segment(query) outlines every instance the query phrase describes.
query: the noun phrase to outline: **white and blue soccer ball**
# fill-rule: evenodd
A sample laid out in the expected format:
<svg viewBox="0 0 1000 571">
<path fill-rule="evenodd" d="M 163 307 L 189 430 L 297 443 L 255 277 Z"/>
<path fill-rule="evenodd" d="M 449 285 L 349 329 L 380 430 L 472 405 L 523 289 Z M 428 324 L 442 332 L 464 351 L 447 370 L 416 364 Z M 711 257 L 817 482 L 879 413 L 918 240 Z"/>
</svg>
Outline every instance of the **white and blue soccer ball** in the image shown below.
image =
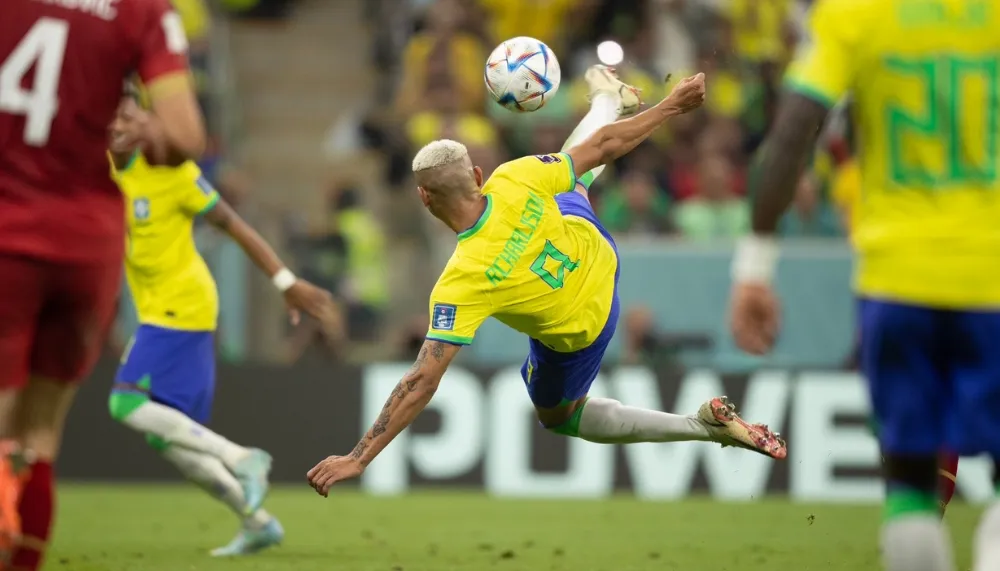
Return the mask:
<svg viewBox="0 0 1000 571">
<path fill-rule="evenodd" d="M 530 37 L 516 37 L 503 42 L 493 50 L 486 63 L 484 77 L 487 88 L 494 99 L 505 108 L 517 112 L 529 112 L 536 111 L 555 95 L 560 85 L 561 75 L 560 65 L 553 51 L 545 43 Z"/>
</svg>

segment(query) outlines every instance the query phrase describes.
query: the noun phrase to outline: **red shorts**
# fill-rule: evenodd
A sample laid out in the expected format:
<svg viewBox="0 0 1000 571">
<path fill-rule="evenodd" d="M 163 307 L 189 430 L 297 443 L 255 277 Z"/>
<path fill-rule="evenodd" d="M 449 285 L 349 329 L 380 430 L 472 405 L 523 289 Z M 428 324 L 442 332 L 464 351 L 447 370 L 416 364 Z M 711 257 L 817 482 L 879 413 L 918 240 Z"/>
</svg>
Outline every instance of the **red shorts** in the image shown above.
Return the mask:
<svg viewBox="0 0 1000 571">
<path fill-rule="evenodd" d="M 23 387 L 31 375 L 69 383 L 82 380 L 91 370 L 100 354 L 117 308 L 117 298 L 121 283 L 122 262 L 95 264 L 56 263 L 34 258 L 0 253 L 0 389 L 15 389 Z"/>
</svg>

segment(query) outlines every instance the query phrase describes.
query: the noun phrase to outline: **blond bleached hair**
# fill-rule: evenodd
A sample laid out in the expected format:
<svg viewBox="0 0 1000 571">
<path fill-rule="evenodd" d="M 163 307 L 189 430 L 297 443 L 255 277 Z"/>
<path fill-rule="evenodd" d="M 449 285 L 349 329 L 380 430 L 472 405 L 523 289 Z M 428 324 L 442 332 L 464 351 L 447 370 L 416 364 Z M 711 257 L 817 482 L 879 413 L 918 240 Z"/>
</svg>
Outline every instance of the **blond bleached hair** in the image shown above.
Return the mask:
<svg viewBox="0 0 1000 571">
<path fill-rule="evenodd" d="M 450 139 L 440 139 L 427 144 L 416 153 L 412 163 L 412 171 L 415 173 L 446 166 L 461 162 L 468 157 L 468 150 L 464 144 Z"/>
</svg>

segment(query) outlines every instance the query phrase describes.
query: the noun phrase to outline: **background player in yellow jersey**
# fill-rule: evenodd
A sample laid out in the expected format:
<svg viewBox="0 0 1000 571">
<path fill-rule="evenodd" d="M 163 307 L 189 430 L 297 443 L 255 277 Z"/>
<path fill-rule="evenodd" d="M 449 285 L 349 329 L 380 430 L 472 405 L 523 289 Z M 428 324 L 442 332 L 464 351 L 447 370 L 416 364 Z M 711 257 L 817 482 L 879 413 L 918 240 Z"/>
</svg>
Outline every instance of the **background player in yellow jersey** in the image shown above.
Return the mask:
<svg viewBox="0 0 1000 571">
<path fill-rule="evenodd" d="M 140 152 L 117 146 L 115 137 L 125 122 L 141 117 L 142 112 L 131 98 L 124 100 L 112 132 L 112 175 L 126 198 L 128 237 L 125 272 L 141 323 L 123 356 L 108 405 L 114 419 L 145 435 L 150 445 L 179 470 L 233 510 L 242 521 L 242 530 L 229 545 L 212 551 L 217 556 L 248 554 L 280 542 L 284 533 L 278 521 L 261 508 L 267 489 L 271 458 L 264 450 L 242 447 L 205 427 L 212 404 L 215 377 L 214 338 L 218 309 L 217 288 L 206 264 L 196 250 L 192 232 L 194 219 L 200 215 L 234 239 L 283 294 L 295 322 L 300 310 L 320 319 L 329 319 L 335 315 L 330 294 L 295 278 L 266 242 L 220 198 L 192 161 L 175 168 L 150 166 Z"/>
<path fill-rule="evenodd" d="M 764 353 L 773 346 L 779 327 L 778 305 L 770 286 L 777 258 L 774 230 L 829 109 L 850 91 L 859 142 L 862 191 L 852 216 L 852 241 L 858 255 L 855 282 L 860 301 L 861 368 L 868 381 L 884 457 L 887 492 L 882 535 L 883 555 L 889 571 L 951 571 L 954 567 L 949 538 L 938 515 L 937 456 L 941 450 L 1000 458 L 1000 222 L 1000 4 L 992 0 L 817 0 L 811 18 L 812 43 L 798 55 L 787 75 L 788 88 L 772 132 L 759 154 L 751 180 L 754 235 L 741 243 L 735 257 L 732 326 L 738 343 L 749 352 Z M 1000 570 L 1000 503 L 994 503 L 986 512 L 975 542 L 976 571 Z"/>
<path fill-rule="evenodd" d="M 419 151 L 412 162 L 422 201 L 430 212 L 458 234 L 458 245 L 430 296 L 430 328 L 414 366 L 392 392 L 376 422 L 348 456 L 327 458 L 307 474 L 313 487 L 324 496 L 335 482 L 358 476 L 377 454 L 418 415 L 430 400 L 447 367 L 463 345 L 471 343 L 478 327 L 490 316 L 529 336 L 529 353 L 521 373 L 541 424 L 553 431 L 599 443 L 623 443 L 701 440 L 742 447 L 778 458 L 785 457 L 785 444 L 764 426 L 744 423 L 723 397 L 708 400 L 694 416 L 684 416 L 626 406 L 612 399 L 586 397 L 617 324 L 619 264 L 615 242 L 597 219 L 589 203 L 587 188 L 601 167 L 632 150 L 670 117 L 698 108 L 706 97 L 703 74 L 683 80 L 664 101 L 633 117 L 615 122 L 620 113 L 633 114 L 639 107 L 638 95 L 606 68 L 596 65 L 586 73 L 592 96 L 592 109 L 569 139 L 564 153 L 525 157 L 501 165 L 484 184 L 482 169 L 473 166 L 463 144 L 448 140 L 435 141 Z"/>
</svg>

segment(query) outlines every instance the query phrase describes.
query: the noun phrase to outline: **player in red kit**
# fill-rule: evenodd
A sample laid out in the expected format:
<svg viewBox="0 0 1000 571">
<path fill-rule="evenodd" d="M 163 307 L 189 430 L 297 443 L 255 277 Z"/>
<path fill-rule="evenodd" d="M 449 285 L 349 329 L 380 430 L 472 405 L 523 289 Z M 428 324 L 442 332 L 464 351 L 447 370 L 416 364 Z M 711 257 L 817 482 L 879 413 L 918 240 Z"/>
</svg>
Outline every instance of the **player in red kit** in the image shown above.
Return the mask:
<svg viewBox="0 0 1000 571">
<path fill-rule="evenodd" d="M 123 143 L 141 145 L 147 154 L 166 158 L 169 149 L 178 156 L 197 157 L 205 146 L 205 131 L 187 66 L 187 43 L 180 20 L 167 0 L 2 0 L 0 24 L 0 280 L 0 570 L 34 571 L 39 569 L 50 531 L 53 506 L 53 464 L 58 452 L 64 420 L 75 395 L 76 384 L 89 373 L 101 349 L 116 307 L 124 250 L 124 212 L 121 194 L 110 179 L 106 152 L 108 128 L 118 107 L 125 79 L 136 73 L 149 90 L 154 114 L 131 121 Z"/>
</svg>

